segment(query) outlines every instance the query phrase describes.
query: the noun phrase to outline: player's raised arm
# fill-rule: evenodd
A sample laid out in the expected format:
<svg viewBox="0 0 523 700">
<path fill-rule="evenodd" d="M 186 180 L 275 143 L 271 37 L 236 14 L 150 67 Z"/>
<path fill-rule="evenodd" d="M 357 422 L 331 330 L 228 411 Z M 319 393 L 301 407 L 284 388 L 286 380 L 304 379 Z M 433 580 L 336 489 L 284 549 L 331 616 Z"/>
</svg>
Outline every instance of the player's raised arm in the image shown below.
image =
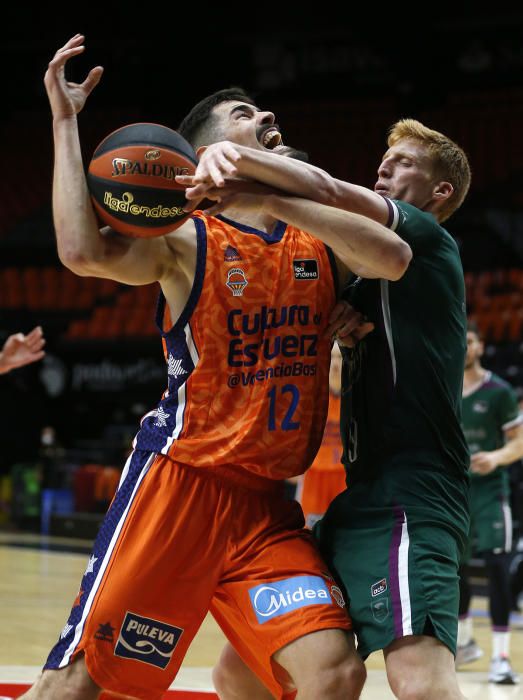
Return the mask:
<svg viewBox="0 0 523 700">
<path fill-rule="evenodd" d="M 81 84 L 65 80 L 65 67 L 70 58 L 80 55 L 84 50 L 84 35 L 77 34 L 58 50 L 49 64 L 44 80 L 52 112 L 55 155 L 53 186 L 53 215 L 59 256 L 63 264 L 77 274 L 105 277 L 132 284 L 145 284 L 159 279 L 163 273 L 161 260 L 165 259 L 166 241 L 139 241 L 121 237 L 108 230 L 101 234 L 91 202 L 84 171 L 77 121 L 77 115 L 83 108 L 88 97 L 100 80 L 104 69 L 100 66 L 94 67 Z M 146 245 L 147 255 L 143 254 Z"/>
</svg>

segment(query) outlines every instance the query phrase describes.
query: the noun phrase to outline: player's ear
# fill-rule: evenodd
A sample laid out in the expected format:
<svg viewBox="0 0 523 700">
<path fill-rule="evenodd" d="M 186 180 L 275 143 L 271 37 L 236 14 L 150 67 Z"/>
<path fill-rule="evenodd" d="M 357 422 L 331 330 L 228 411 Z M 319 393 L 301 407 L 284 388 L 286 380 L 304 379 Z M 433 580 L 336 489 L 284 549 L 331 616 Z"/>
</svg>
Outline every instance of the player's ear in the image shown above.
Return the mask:
<svg viewBox="0 0 523 700">
<path fill-rule="evenodd" d="M 201 145 L 203 146 L 199 146 L 196 150 L 196 154 L 199 160 L 203 154 L 208 147 L 209 146 Z"/>
<path fill-rule="evenodd" d="M 454 189 L 451 183 L 445 181 L 441 181 L 435 186 L 433 196 L 439 200 L 446 199 L 451 196 L 454 191 Z"/>
</svg>

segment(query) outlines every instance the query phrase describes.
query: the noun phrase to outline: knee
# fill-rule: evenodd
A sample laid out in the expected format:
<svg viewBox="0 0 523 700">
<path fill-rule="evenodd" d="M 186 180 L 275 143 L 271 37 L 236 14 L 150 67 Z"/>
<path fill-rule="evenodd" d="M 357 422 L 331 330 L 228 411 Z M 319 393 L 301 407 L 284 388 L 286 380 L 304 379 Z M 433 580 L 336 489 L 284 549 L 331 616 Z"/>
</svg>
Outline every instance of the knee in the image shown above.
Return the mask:
<svg viewBox="0 0 523 700">
<path fill-rule="evenodd" d="M 246 698 L 253 700 L 264 700 L 271 697 L 258 679 L 235 653 L 229 652 L 222 655 L 212 672 L 212 680 L 217 694 L 220 700 L 242 700 Z"/>
<path fill-rule="evenodd" d="M 232 681 L 233 677 L 228 667 L 219 661 L 212 670 L 212 681 L 215 689 L 220 699 L 231 697 L 230 693 L 234 690 L 234 685 Z"/>
<path fill-rule="evenodd" d="M 433 697 L 432 692 L 433 689 L 430 684 L 417 678 L 409 678 L 403 677 L 390 683 L 394 695 L 400 700 L 427 700 Z"/>
<path fill-rule="evenodd" d="M 356 654 L 349 657 L 338 669 L 338 682 L 341 686 L 350 690 L 351 696 L 358 698 L 364 685 L 367 675 L 366 668 L 360 657 Z"/>
<path fill-rule="evenodd" d="M 352 700 L 359 698 L 366 679 L 366 670 L 364 664 L 356 654 L 337 664 L 326 666 L 316 670 L 313 678 L 304 675 L 303 679 L 304 683 L 309 691 L 313 686 L 316 690 L 313 697 L 327 697 L 335 699 Z M 299 679 L 296 684 L 299 690 L 300 683 Z"/>
</svg>

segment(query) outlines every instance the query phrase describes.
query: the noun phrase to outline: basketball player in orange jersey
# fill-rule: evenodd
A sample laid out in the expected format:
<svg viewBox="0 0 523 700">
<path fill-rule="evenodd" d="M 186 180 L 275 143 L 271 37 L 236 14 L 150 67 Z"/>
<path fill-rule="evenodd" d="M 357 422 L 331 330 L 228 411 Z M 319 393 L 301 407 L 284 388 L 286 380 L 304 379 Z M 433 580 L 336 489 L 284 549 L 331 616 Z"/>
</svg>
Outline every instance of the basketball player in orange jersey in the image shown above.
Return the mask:
<svg viewBox="0 0 523 700">
<path fill-rule="evenodd" d="M 342 447 L 340 437 L 340 411 L 341 371 L 342 357 L 338 344 L 334 342 L 331 353 L 331 362 L 329 376 L 329 406 L 327 420 L 320 448 L 310 468 L 302 475 L 296 477 L 296 500 L 301 504 L 304 515 L 306 526 L 312 528 L 325 512 L 330 503 L 346 486 L 346 473 L 341 461 Z"/>
<path fill-rule="evenodd" d="M 77 117 L 102 74 L 102 67 L 93 68 L 81 85 L 65 79 L 66 61 L 84 52 L 83 35 L 76 35 L 57 51 L 46 72 L 45 84 L 53 116 L 55 156 L 53 208 L 58 250 L 62 263 L 79 275 L 109 278 L 131 285 L 159 282 L 161 290 L 157 319 L 167 362 L 168 387 L 155 409 L 144 416 L 118 490 L 101 527 L 69 617 L 38 681 L 23 697 L 27 700 L 90 700 L 98 697 L 101 688 L 133 698 L 159 700 L 174 678 L 193 638 L 209 609 L 237 651 L 268 688 L 269 697 L 336 700 L 359 697 L 366 672 L 356 653 L 343 598 L 318 554 L 298 505 L 284 498 L 284 480 L 303 472 L 311 463 L 320 444 L 327 411 L 331 339 L 328 319 L 337 297 L 336 275 L 343 281 L 349 270 L 371 270 L 380 277 L 399 279 L 410 262 L 411 248 L 379 223 L 303 199 L 265 192 L 246 195 L 226 216 L 212 217 L 198 211 L 178 229 L 160 238 L 134 239 L 99 230 L 84 176 Z M 224 139 L 265 151 L 277 150 L 282 138 L 272 113 L 262 111 L 239 89 L 217 92 L 194 107 L 179 129 L 196 148 Z"/>
</svg>

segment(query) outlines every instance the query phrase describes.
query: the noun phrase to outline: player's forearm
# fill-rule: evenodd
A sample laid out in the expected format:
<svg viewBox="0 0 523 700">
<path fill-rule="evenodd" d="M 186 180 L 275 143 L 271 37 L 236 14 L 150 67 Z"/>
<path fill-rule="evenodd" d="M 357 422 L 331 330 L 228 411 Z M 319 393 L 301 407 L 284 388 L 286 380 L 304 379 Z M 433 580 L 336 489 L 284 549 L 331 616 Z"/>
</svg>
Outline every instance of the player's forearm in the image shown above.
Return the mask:
<svg viewBox="0 0 523 700">
<path fill-rule="evenodd" d="M 88 266 L 104 256 L 105 242 L 101 235 L 91 202 L 84 172 L 77 126 L 75 117 L 58 120 L 54 123 L 55 159 L 53 185 L 53 215 L 59 256 L 64 265 L 81 274 L 87 270 Z"/>
<path fill-rule="evenodd" d="M 388 221 L 388 208 L 383 198 L 367 188 L 334 178 L 327 172 L 313 165 L 275 154 L 235 145 L 235 149 L 240 153 L 240 159 L 235 162 L 239 176 L 263 183 L 287 193 L 347 211 L 362 214 L 384 224 Z"/>
<path fill-rule="evenodd" d="M 338 258 L 351 270 L 367 268 L 373 271 L 373 276 L 378 276 L 390 280 L 397 280 L 403 275 L 409 264 L 412 254 L 410 247 L 397 235 L 377 222 L 363 216 L 306 200 L 301 198 L 272 195 L 265 199 L 264 206 L 266 212 L 275 218 L 307 231 L 330 247 Z"/>
<path fill-rule="evenodd" d="M 287 193 L 321 203 L 331 205 L 335 194 L 335 181 L 328 173 L 310 164 L 288 157 L 234 144 L 241 158 L 235 162 L 239 177 L 251 179 Z"/>
<path fill-rule="evenodd" d="M 518 460 L 523 458 L 523 437 L 519 437 L 508 441 L 503 447 L 495 451 L 494 452 L 498 466 L 506 466 L 511 464 Z"/>
</svg>

